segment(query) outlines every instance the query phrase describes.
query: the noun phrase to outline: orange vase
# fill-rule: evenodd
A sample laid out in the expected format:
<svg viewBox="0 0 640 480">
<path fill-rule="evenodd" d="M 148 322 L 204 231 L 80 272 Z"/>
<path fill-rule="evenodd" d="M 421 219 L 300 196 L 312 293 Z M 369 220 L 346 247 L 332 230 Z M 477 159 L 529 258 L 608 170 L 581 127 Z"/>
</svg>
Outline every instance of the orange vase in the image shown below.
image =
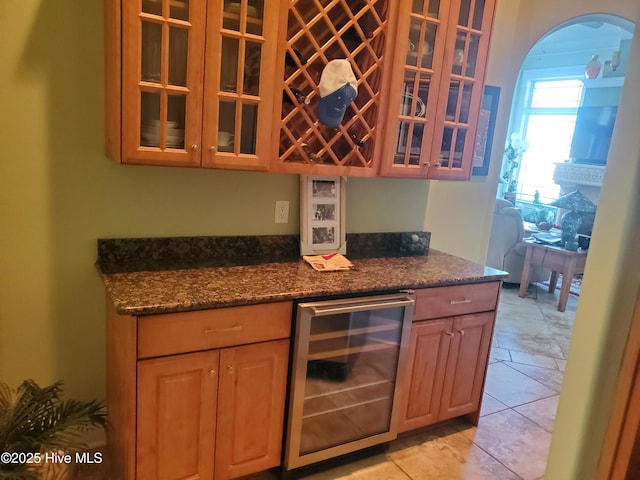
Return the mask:
<svg viewBox="0 0 640 480">
<path fill-rule="evenodd" d="M 587 63 L 585 71 L 585 77 L 588 79 L 595 79 L 599 75 L 601 68 L 601 64 L 598 59 L 598 55 L 592 55 L 591 60 Z"/>
</svg>

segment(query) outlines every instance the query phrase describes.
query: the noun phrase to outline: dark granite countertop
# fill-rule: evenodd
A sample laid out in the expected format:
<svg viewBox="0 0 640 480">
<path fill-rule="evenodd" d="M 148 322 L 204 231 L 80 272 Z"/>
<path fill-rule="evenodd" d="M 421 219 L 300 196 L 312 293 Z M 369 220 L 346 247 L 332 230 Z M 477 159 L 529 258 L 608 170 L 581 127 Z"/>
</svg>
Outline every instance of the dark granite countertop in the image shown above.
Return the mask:
<svg viewBox="0 0 640 480">
<path fill-rule="evenodd" d="M 355 271 L 319 272 L 302 260 L 230 266 L 108 273 L 102 268 L 102 276 L 108 294 L 118 313 L 128 315 L 144 315 L 290 300 L 313 297 L 385 292 L 401 289 L 410 289 L 500 280 L 506 277 L 507 273 L 432 249 L 427 248 L 424 255 L 350 259 L 355 266 Z"/>
</svg>

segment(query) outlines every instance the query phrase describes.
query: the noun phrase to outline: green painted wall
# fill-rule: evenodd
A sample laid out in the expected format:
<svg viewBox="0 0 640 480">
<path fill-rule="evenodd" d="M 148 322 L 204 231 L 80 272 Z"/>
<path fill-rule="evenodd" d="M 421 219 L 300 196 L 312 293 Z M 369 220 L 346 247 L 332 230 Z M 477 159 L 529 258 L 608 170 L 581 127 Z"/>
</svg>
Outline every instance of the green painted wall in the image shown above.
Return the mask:
<svg viewBox="0 0 640 480">
<path fill-rule="evenodd" d="M 29 377 L 43 383 L 64 380 L 71 395 L 103 398 L 105 378 L 104 347 L 104 294 L 95 266 L 97 238 L 139 236 L 298 234 L 299 230 L 299 176 L 291 175 L 171 168 L 121 166 L 104 157 L 103 10 L 101 1 L 80 2 L 73 0 L 0 0 L 0 106 L 0 224 L 0 379 L 14 385 Z M 347 188 L 347 232 L 418 230 L 423 226 L 428 183 L 390 179 L 350 179 Z M 275 200 L 290 200 L 290 224 L 273 224 Z"/>
</svg>

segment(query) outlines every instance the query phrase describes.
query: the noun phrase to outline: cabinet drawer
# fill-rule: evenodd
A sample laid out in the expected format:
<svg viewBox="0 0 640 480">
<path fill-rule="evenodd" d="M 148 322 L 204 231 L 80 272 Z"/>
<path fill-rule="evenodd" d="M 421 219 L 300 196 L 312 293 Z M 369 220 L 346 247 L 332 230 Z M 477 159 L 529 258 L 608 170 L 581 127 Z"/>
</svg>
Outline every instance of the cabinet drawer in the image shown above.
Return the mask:
<svg viewBox="0 0 640 480">
<path fill-rule="evenodd" d="M 414 320 L 421 320 L 494 310 L 497 304 L 500 282 L 481 283 L 440 287 L 416 290 L 416 302 L 414 314 Z"/>
<path fill-rule="evenodd" d="M 138 358 L 144 358 L 225 347 L 290 337 L 292 306 L 292 302 L 277 303 L 232 307 L 170 314 L 143 316 L 138 318 Z"/>
</svg>

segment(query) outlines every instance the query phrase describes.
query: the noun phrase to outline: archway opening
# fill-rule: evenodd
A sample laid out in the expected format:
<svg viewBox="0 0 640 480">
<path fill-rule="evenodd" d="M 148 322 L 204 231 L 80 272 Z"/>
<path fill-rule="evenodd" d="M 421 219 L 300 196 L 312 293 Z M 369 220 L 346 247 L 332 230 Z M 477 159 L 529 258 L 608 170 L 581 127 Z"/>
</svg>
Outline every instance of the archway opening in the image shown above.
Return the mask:
<svg viewBox="0 0 640 480">
<path fill-rule="evenodd" d="M 578 189 L 597 205 L 603 175 L 628 61 L 634 24 L 623 18 L 611 15 L 593 14 L 575 18 L 554 28 L 534 45 L 523 62 L 514 94 L 509 125 L 508 146 L 516 143 L 516 157 L 510 162 L 505 155 L 498 192 L 499 199 L 505 196 L 522 209 L 523 215 L 537 224 L 545 215 L 539 211 L 560 196 Z M 548 208 L 550 222 L 560 220 L 551 216 L 557 209 Z"/>
</svg>

